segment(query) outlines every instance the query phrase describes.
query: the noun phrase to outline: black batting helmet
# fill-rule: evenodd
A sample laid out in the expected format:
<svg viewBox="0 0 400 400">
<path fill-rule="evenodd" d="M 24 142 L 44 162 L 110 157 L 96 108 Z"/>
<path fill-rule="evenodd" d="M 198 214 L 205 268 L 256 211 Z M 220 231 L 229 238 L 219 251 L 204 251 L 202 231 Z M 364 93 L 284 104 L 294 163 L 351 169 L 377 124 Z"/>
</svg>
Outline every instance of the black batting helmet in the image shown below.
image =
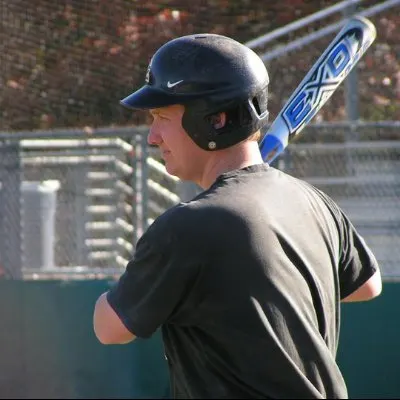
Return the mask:
<svg viewBox="0 0 400 400">
<path fill-rule="evenodd" d="M 145 85 L 135 92 L 121 100 L 121 104 L 132 109 L 151 109 L 180 103 L 185 106 L 182 122 L 182 126 L 197 145 L 206 150 L 223 149 L 240 142 L 262 128 L 268 122 L 267 99 L 269 78 L 265 65 L 254 51 L 233 39 L 218 34 L 195 34 L 181 37 L 171 40 L 158 49 L 152 58 L 147 71 Z M 227 122 L 223 128 L 216 129 L 212 122 L 212 116 L 221 112 L 227 112 Z"/>
</svg>

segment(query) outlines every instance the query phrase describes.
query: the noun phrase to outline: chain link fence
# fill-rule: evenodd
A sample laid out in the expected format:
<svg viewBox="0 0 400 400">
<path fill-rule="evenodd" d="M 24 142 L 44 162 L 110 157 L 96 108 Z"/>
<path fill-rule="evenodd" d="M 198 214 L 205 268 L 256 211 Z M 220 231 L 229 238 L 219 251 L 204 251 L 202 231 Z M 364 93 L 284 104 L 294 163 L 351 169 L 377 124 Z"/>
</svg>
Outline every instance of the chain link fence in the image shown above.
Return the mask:
<svg viewBox="0 0 400 400">
<path fill-rule="evenodd" d="M 188 184 L 168 175 L 156 151 L 146 145 L 147 127 L 137 128 L 105 128 L 89 132 L 80 130 L 39 132 L 17 132 L 0 136 L 0 180 L 1 184 L 0 229 L 3 238 L 0 244 L 0 272 L 5 277 L 20 279 L 89 279 L 95 277 L 118 276 L 134 253 L 136 243 L 146 228 L 164 211 L 180 201 L 187 192 Z M 338 202 L 374 250 L 382 266 L 384 276 L 391 279 L 400 276 L 400 145 L 399 122 L 384 123 L 324 124 L 311 125 L 276 161 L 274 166 L 316 185 Z"/>
</svg>

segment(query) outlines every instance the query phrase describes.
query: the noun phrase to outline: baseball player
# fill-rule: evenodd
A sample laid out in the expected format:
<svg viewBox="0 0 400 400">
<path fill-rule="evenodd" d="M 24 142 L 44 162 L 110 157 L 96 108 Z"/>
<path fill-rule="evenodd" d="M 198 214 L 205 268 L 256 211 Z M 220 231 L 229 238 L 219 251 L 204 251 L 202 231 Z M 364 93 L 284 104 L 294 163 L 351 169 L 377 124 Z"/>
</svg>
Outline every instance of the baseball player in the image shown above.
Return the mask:
<svg viewBox="0 0 400 400">
<path fill-rule="evenodd" d="M 182 179 L 196 183 L 204 190 L 192 200 L 176 205 L 157 218 L 139 240 L 134 256 L 117 283 L 97 300 L 94 312 L 94 330 L 100 342 L 106 344 L 129 343 L 137 337 L 148 338 L 161 326 L 170 373 L 173 396 L 189 398 L 347 398 L 348 394 L 342 374 L 335 360 L 338 343 L 341 301 L 366 301 L 381 293 L 381 278 L 376 258 L 342 210 L 324 193 L 307 183 L 263 163 L 258 144 L 268 117 L 267 105 L 269 77 L 264 63 L 252 50 L 228 37 L 212 34 L 199 34 L 176 38 L 161 46 L 154 55 L 148 69 L 144 86 L 121 101 L 123 105 L 132 109 L 147 109 L 153 118 L 148 137 L 148 144 L 158 146 L 168 172 Z"/>
</svg>

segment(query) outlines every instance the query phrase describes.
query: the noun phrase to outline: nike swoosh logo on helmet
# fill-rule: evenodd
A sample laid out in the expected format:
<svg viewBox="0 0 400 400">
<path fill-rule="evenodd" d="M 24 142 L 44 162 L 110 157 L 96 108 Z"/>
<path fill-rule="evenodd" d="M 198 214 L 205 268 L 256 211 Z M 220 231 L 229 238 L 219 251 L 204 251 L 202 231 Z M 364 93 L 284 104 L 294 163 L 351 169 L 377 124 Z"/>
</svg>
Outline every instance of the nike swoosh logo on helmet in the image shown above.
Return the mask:
<svg viewBox="0 0 400 400">
<path fill-rule="evenodd" d="M 181 83 L 182 82 L 184 81 L 182 80 L 178 80 L 180 81 L 174 82 L 172 83 L 168 81 L 167 83 L 167 87 L 170 88 L 172 88 L 177 85 Z"/>
</svg>

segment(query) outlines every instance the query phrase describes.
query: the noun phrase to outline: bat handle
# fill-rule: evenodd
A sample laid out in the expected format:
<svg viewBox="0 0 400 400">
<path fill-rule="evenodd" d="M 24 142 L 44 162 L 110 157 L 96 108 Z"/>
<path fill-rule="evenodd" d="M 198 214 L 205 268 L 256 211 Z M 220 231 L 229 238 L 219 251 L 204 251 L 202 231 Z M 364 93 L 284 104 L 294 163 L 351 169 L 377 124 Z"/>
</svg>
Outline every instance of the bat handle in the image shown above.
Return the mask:
<svg viewBox="0 0 400 400">
<path fill-rule="evenodd" d="M 279 137 L 272 135 L 266 134 L 263 140 L 260 145 L 260 151 L 263 159 L 265 163 L 271 164 L 278 156 L 278 155 L 282 153 L 284 149 L 284 145 Z"/>
<path fill-rule="evenodd" d="M 271 164 L 284 150 L 288 144 L 289 137 L 289 133 L 288 128 L 285 123 L 282 117 L 278 117 L 274 121 L 268 130 L 265 134 L 262 140 L 259 145 L 259 148 L 264 162 Z"/>
</svg>

